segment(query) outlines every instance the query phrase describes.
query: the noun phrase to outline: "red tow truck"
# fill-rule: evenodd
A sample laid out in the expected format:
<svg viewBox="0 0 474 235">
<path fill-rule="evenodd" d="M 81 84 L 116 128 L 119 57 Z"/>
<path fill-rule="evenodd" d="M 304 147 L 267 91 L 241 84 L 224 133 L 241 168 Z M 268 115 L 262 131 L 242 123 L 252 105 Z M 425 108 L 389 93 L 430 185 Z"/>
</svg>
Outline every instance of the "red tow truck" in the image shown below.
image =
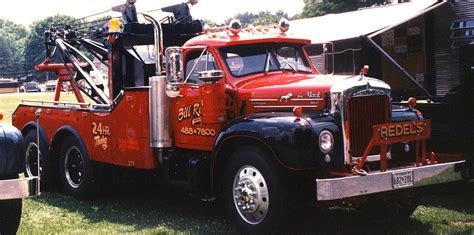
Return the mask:
<svg viewBox="0 0 474 235">
<path fill-rule="evenodd" d="M 47 186 L 59 178 L 65 191 L 75 197 L 90 197 L 98 187 L 98 177 L 104 164 L 158 172 L 164 179 L 188 183 L 191 188 L 206 195 L 214 195 L 224 203 L 227 212 L 242 230 L 257 232 L 276 230 L 291 206 L 302 198 L 312 201 L 360 205 L 390 216 L 408 216 L 416 209 L 419 196 L 414 187 L 461 180 L 468 175 L 463 159 L 428 152 L 426 142 L 430 135 L 430 124 L 415 107 L 417 101 L 412 99 L 407 107 L 390 105 L 390 85 L 366 75 L 368 67 L 362 69 L 360 76 L 319 75 L 304 49 L 311 41 L 287 35 L 288 21 L 282 20 L 276 26 L 244 28 L 236 20 L 227 27 L 209 29 L 189 16 L 157 20 L 143 14 L 149 24 L 138 23 L 129 3 L 121 8 L 125 22 L 122 29 L 116 19 L 111 19 L 109 29 L 95 34 L 102 43 L 77 35 L 70 26 L 63 33 L 53 27 L 46 33 L 47 59 L 35 68 L 39 71 L 55 71 L 58 76 L 58 86 L 69 81 L 78 102 L 60 102 L 60 89 L 56 89 L 56 99 L 52 101 L 23 101 L 13 114 L 13 124 L 22 131 L 26 141 L 25 167 L 27 173 L 39 163 L 33 157 L 37 153 L 36 140 L 40 143 L 42 182 Z M 89 74 L 98 70 L 92 61 L 80 51 L 79 47 L 87 50 L 106 66 L 109 80 L 104 89 L 98 88 Z M 55 49 L 62 59 L 62 63 L 53 63 L 50 58 Z M 34 120 L 37 109 L 42 109 L 39 126 Z M 379 204 L 374 198 L 390 198 Z M 40 134 L 38 141 L 35 133 L 38 129 Z M 91 103 L 85 102 L 87 96 Z"/>
</svg>

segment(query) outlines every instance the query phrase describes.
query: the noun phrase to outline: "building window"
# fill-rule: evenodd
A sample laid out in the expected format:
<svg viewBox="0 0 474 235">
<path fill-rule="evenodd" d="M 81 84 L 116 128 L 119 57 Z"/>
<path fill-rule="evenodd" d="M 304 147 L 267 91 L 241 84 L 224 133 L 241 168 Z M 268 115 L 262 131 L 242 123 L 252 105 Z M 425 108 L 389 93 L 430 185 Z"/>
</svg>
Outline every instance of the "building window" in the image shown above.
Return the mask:
<svg viewBox="0 0 474 235">
<path fill-rule="evenodd" d="M 451 36 L 452 42 L 452 47 L 453 49 L 461 47 L 461 46 L 472 45 L 474 44 L 474 19 L 469 19 L 471 20 L 466 20 L 456 21 L 451 24 L 451 28 L 452 32 Z"/>
</svg>

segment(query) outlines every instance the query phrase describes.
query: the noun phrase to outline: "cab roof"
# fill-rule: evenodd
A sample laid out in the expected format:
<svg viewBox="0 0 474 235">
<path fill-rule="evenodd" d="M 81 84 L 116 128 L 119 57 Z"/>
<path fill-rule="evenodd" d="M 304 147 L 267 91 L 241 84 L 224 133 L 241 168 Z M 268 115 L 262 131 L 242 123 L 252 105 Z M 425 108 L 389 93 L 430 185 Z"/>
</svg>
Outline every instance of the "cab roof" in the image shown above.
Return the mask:
<svg viewBox="0 0 474 235">
<path fill-rule="evenodd" d="M 280 43 L 284 42 L 288 43 L 309 44 L 312 42 L 309 39 L 295 38 L 287 35 L 279 31 L 275 30 L 275 32 L 269 30 L 257 31 L 253 31 L 243 30 L 236 35 L 234 35 L 227 31 L 221 32 L 207 33 L 193 38 L 187 41 L 184 46 L 200 46 L 221 47 L 237 45 L 248 44 L 264 43 L 269 42 L 275 42 Z"/>
</svg>

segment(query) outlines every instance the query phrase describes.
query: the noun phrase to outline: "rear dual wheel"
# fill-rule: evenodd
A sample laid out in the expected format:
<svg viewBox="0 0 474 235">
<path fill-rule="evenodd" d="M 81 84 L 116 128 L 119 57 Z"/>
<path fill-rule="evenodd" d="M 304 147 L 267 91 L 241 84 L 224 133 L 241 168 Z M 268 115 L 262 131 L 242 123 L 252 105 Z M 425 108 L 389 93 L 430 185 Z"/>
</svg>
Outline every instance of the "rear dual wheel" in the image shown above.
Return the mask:
<svg viewBox="0 0 474 235">
<path fill-rule="evenodd" d="M 60 154 L 59 167 L 61 180 L 65 191 L 69 194 L 77 198 L 91 198 L 95 192 L 96 184 L 94 177 L 94 165 L 90 162 L 85 148 L 81 142 L 72 136 L 68 136 L 61 145 Z"/>
<path fill-rule="evenodd" d="M 39 140 L 39 153 L 40 165 L 38 169 L 38 138 L 37 133 L 35 129 L 28 132 L 25 137 L 25 144 L 26 148 L 25 150 L 24 167 L 23 171 L 24 171 L 26 177 L 31 177 L 38 176 L 38 171 L 40 172 L 41 180 L 41 188 L 46 190 L 51 189 L 54 181 L 53 176 L 53 170 L 52 163 L 47 158 L 48 146 L 42 137 Z"/>
</svg>

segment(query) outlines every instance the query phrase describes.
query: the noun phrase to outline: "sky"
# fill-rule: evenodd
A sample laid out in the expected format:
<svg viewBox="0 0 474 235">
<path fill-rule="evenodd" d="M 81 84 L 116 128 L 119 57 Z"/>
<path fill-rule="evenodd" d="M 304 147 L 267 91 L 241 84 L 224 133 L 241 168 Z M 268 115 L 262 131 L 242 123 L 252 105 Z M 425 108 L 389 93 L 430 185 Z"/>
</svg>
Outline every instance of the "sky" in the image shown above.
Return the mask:
<svg viewBox="0 0 474 235">
<path fill-rule="evenodd" d="M 10 0 L 2 3 L 0 10 L 0 18 L 7 19 L 16 23 L 28 26 L 34 21 L 50 16 L 58 14 L 70 15 L 79 18 L 107 10 L 114 6 L 123 4 L 126 0 Z M 304 6 L 303 0 L 227 0 L 199 0 L 198 4 L 192 7 L 191 11 L 194 18 L 199 19 L 208 19 L 220 24 L 225 20 L 232 17 L 238 13 L 248 12 L 257 13 L 260 11 L 266 11 L 275 12 L 281 9 L 292 16 L 301 12 Z M 141 12 L 161 8 L 167 6 L 183 2 L 186 0 L 137 0 L 136 6 L 138 12 Z M 114 14 L 108 13 L 110 15 L 114 16 Z"/>
</svg>

